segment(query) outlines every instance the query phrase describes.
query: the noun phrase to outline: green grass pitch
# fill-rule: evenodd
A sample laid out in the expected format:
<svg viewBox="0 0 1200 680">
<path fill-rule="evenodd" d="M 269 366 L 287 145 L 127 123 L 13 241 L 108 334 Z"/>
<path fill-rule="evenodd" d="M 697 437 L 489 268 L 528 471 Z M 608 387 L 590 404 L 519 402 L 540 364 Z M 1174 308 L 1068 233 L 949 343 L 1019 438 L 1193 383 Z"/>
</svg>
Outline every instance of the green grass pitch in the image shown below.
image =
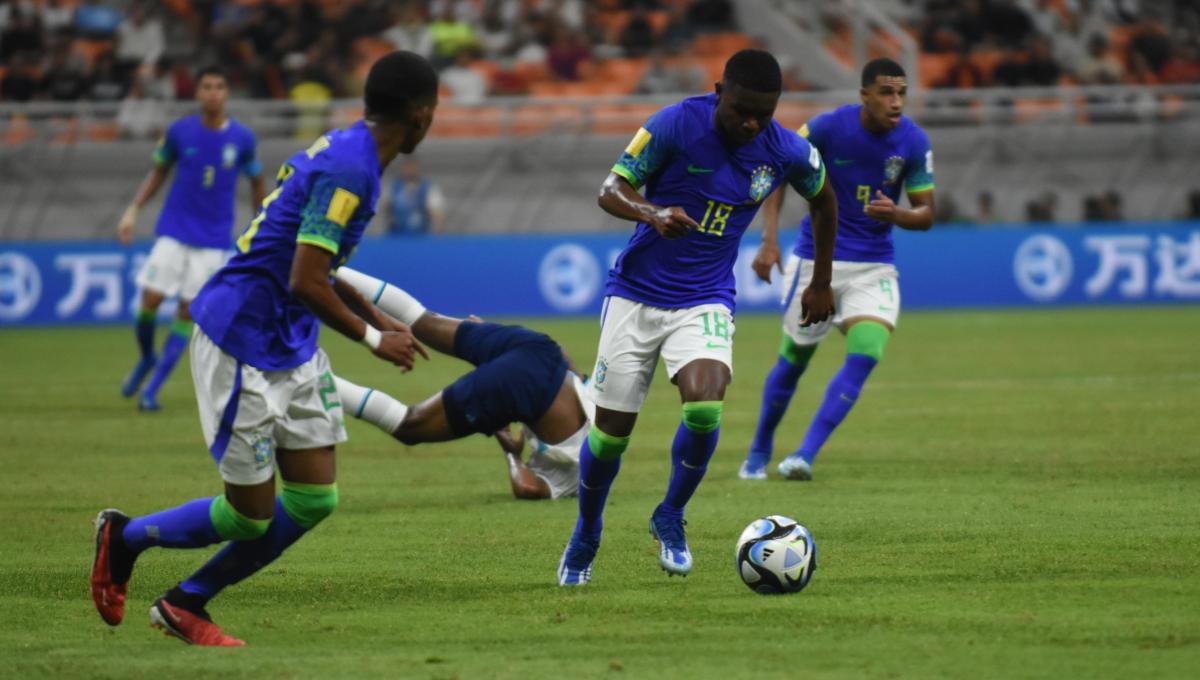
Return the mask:
<svg viewBox="0 0 1200 680">
<path fill-rule="evenodd" d="M 212 603 L 215 620 L 250 644 L 242 650 L 191 649 L 146 627 L 151 600 L 199 565 L 212 551 L 154 551 L 144 555 L 134 574 L 125 625 L 109 629 L 94 612 L 87 589 L 95 512 L 111 505 L 137 515 L 218 491 L 218 476 L 202 443 L 186 360 L 162 394 L 165 413 L 142 416 L 116 393 L 135 351 L 129 329 L 1 330 L 0 389 L 0 657 L 5 677 L 269 677 L 537 678 L 1192 677 L 1200 665 L 1200 425 L 1200 309 L 1178 307 L 908 314 L 856 408 L 818 460 L 813 483 L 744 483 L 735 478 L 758 414 L 760 383 L 773 361 L 779 333 L 774 316 L 739 318 L 734 382 L 727 397 L 720 447 L 688 514 L 695 568 L 691 577 L 669 579 L 659 570 L 645 521 L 666 486 L 671 438 L 679 418 L 678 397 L 660 372 L 611 497 L 592 585 L 573 591 L 554 586 L 555 568 L 575 517 L 575 502 L 515 502 L 509 494 L 502 455 L 485 437 L 406 450 L 363 423 L 350 422 L 351 441 L 339 449 L 341 506 L 329 520 L 266 570 Z M 820 567 L 807 591 L 790 597 L 758 597 L 733 572 L 733 542 L 747 522 L 771 512 L 792 515 L 811 528 L 820 549 Z M 411 401 L 428 396 L 465 370 L 465 364 L 440 356 L 402 377 L 355 345 L 323 332 L 337 371 Z M 845 347 L 833 336 L 817 354 L 777 438 L 777 458 L 797 443 Z M 592 361 L 597 333 L 594 319 L 532 321 L 561 341 L 584 367 Z"/>
</svg>

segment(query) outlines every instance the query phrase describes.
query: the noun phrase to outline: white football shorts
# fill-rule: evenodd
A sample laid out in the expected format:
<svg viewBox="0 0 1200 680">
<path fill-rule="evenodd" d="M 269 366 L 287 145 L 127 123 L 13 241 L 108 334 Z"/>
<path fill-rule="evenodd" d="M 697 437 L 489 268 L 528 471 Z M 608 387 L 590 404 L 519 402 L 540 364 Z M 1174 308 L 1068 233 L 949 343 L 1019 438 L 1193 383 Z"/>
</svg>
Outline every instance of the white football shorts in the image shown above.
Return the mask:
<svg viewBox="0 0 1200 680">
<path fill-rule="evenodd" d="M 732 350 L 735 327 L 730 310 L 723 304 L 707 304 L 689 308 L 673 309 L 658 308 L 619 297 L 611 296 L 605 299 L 602 315 L 601 332 L 595 368 L 588 385 L 588 398 L 597 406 L 621 412 L 638 412 L 649 389 L 660 355 L 665 363 L 668 375 L 672 379 L 687 364 L 699 359 L 711 359 L 723 363 L 732 372 Z"/>
<path fill-rule="evenodd" d="M 187 301 L 194 299 L 203 285 L 228 259 L 229 251 L 217 248 L 203 248 L 186 245 L 170 237 L 160 235 L 155 242 L 137 278 L 137 286 L 159 293 L 166 297 L 178 297 Z"/>
<path fill-rule="evenodd" d="M 784 331 L 797 345 L 811 345 L 819 343 L 835 326 L 844 332 L 844 320 L 859 317 L 871 317 L 881 320 L 894 329 L 897 323 L 900 309 L 900 293 L 897 271 L 893 264 L 834 261 L 832 269 L 832 287 L 835 299 L 835 315 L 831 320 L 801 328 L 801 294 L 811 279 L 814 261 L 793 256 L 787 264 L 785 271 L 785 288 L 782 302 Z"/>
<path fill-rule="evenodd" d="M 190 347 L 191 367 L 205 442 L 218 465 L 223 480 L 235 485 L 255 485 L 269 480 L 274 475 L 275 449 L 309 449 L 334 445 L 347 440 L 342 408 L 327 355 L 319 348 L 307 362 L 293 369 L 277 371 L 263 371 L 242 363 L 222 350 L 197 326 Z"/>
</svg>

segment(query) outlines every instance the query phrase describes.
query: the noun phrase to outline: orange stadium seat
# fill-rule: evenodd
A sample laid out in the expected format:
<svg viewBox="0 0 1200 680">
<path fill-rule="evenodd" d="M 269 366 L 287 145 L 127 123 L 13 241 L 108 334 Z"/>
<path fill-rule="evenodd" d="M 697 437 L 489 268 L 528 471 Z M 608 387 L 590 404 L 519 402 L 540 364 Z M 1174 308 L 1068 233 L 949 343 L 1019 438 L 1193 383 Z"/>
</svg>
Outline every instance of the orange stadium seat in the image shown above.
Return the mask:
<svg viewBox="0 0 1200 680">
<path fill-rule="evenodd" d="M 643 123 L 659 109 L 656 105 L 648 104 L 598 104 L 592 108 L 592 119 L 591 132 L 598 134 L 612 134 L 632 136 Z"/>
<path fill-rule="evenodd" d="M 951 53 L 923 53 L 918 56 L 919 77 L 921 85 L 926 88 L 933 87 L 947 77 L 956 60 L 957 56 Z"/>
<path fill-rule="evenodd" d="M 1062 111 L 1064 107 L 1063 101 L 1058 98 L 1019 98 L 1014 100 L 1014 113 L 1016 121 L 1022 123 L 1033 122 Z"/>
<path fill-rule="evenodd" d="M 435 121 L 429 132 L 431 137 L 449 138 L 497 137 L 504 133 L 504 111 L 496 107 L 470 107 L 456 106 L 450 103 L 439 106 Z"/>
<path fill-rule="evenodd" d="M 1004 56 L 1002 52 L 998 50 L 986 50 L 971 53 L 970 58 L 971 62 L 979 69 L 985 82 L 990 83 L 996 67 Z"/>
</svg>

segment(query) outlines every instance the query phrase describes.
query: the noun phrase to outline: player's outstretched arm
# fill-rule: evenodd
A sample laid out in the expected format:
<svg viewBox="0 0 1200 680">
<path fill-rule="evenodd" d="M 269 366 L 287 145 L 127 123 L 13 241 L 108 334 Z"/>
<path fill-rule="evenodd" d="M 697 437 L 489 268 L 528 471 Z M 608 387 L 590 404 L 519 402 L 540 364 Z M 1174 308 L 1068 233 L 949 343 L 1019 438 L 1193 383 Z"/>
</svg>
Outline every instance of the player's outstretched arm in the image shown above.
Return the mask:
<svg viewBox="0 0 1200 680">
<path fill-rule="evenodd" d="M 763 234 L 762 243 L 752 263 L 752 268 L 760 280 L 770 283 L 771 271 L 773 267 L 778 269 L 782 275 L 783 269 L 782 256 L 778 241 L 778 221 L 786 190 L 781 187 L 766 198 L 762 204 L 763 218 Z"/>
<path fill-rule="evenodd" d="M 934 218 L 934 190 L 909 193 L 909 201 L 913 208 L 907 209 L 895 204 L 889 197 L 877 190 L 875 199 L 864 207 L 864 211 L 869 217 L 884 223 L 890 223 L 908 230 L 919 231 L 927 231 L 933 226 Z"/>
<path fill-rule="evenodd" d="M 509 470 L 510 483 L 514 497 L 526 500 L 539 500 L 552 498 L 551 490 L 547 482 L 531 471 L 522 461 L 521 454 L 525 446 L 526 440 L 524 434 L 514 437 L 508 428 L 495 432 L 495 437 L 504 451 Z"/>
<path fill-rule="evenodd" d="M 359 317 L 346 305 L 334 290 L 328 276 L 333 254 L 322 248 L 304 243 L 298 243 L 289 278 L 289 288 L 323 323 L 351 339 L 365 343 L 376 356 L 391 362 L 405 371 L 412 369 L 416 353 L 429 358 L 410 331 L 390 331 L 382 332 Z"/>
<path fill-rule="evenodd" d="M 133 240 L 134 230 L 138 214 L 142 206 L 150 200 L 165 181 L 169 174 L 172 165 L 164 163 L 156 163 L 143 181 L 134 199 L 125 210 L 118 225 L 118 239 L 122 244 L 129 245 Z"/>
<path fill-rule="evenodd" d="M 699 225 L 680 207 L 660 207 L 649 202 L 639 193 L 627 179 L 615 173 L 610 173 L 602 185 L 598 198 L 598 205 L 611 215 L 627 220 L 649 224 L 662 236 L 669 239 L 679 238 L 691 230 L 697 229 Z"/>
<path fill-rule="evenodd" d="M 801 325 L 806 326 L 824 321 L 832 317 L 834 312 L 834 298 L 831 286 L 833 254 L 837 227 L 837 205 L 836 196 L 830 183 L 826 181 L 818 193 L 809 199 L 811 220 L 814 244 L 814 266 L 812 278 L 802 295 L 802 312 Z"/>
<path fill-rule="evenodd" d="M 343 265 L 336 273 L 338 284 L 354 289 L 362 298 L 364 303 L 374 303 L 370 306 L 378 309 L 410 327 L 418 340 L 447 355 L 454 356 L 454 337 L 462 320 L 443 316 L 428 310 L 406 291 L 386 282 Z M 390 321 L 385 319 L 379 327 L 386 328 Z M 362 317 L 368 319 L 373 318 L 356 311 Z"/>
</svg>

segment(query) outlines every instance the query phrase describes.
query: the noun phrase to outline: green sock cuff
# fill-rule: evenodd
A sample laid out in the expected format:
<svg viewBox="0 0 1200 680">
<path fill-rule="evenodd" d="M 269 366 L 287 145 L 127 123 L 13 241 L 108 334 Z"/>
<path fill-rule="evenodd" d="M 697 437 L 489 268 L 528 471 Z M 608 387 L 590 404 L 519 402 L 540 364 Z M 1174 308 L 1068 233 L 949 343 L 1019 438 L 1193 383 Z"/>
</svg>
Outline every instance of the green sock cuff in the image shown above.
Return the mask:
<svg viewBox="0 0 1200 680">
<path fill-rule="evenodd" d="M 719 427 L 723 408 L 723 401 L 699 401 L 695 402 L 685 402 L 682 407 L 684 424 L 690 431 L 703 434 L 712 432 Z"/>
<path fill-rule="evenodd" d="M 243 515 L 230 504 L 224 495 L 214 497 L 209 509 L 210 519 L 218 535 L 224 540 L 246 540 L 256 538 L 265 533 L 271 521 L 270 519 L 255 519 Z"/>
<path fill-rule="evenodd" d="M 877 361 L 881 360 L 887 343 L 890 338 L 890 332 L 883 324 L 872 321 L 863 321 L 852 326 L 847 333 L 847 353 L 864 355 L 872 357 Z"/>
<path fill-rule="evenodd" d="M 139 324 L 146 323 L 154 323 L 157 318 L 157 314 L 156 310 L 144 309 L 139 309 L 136 316 L 136 319 Z"/>
<path fill-rule="evenodd" d="M 177 319 L 172 322 L 170 332 L 173 334 L 178 335 L 186 339 L 190 338 L 193 332 L 194 326 L 194 322 Z"/>
<path fill-rule="evenodd" d="M 280 498 L 281 504 L 291 519 L 307 530 L 312 528 L 322 520 L 331 514 L 338 504 L 338 492 L 336 484 L 307 484 L 283 480 Z"/>
<path fill-rule="evenodd" d="M 815 353 L 818 346 L 817 344 L 805 345 L 796 344 L 786 333 L 782 336 L 779 351 L 779 355 L 790 363 L 801 367 L 805 367 Z"/>
<path fill-rule="evenodd" d="M 630 436 L 620 437 L 613 436 L 603 432 L 593 425 L 590 430 L 588 436 L 589 449 L 594 457 L 601 460 L 610 460 L 621 456 L 626 449 L 630 440 Z"/>
</svg>

